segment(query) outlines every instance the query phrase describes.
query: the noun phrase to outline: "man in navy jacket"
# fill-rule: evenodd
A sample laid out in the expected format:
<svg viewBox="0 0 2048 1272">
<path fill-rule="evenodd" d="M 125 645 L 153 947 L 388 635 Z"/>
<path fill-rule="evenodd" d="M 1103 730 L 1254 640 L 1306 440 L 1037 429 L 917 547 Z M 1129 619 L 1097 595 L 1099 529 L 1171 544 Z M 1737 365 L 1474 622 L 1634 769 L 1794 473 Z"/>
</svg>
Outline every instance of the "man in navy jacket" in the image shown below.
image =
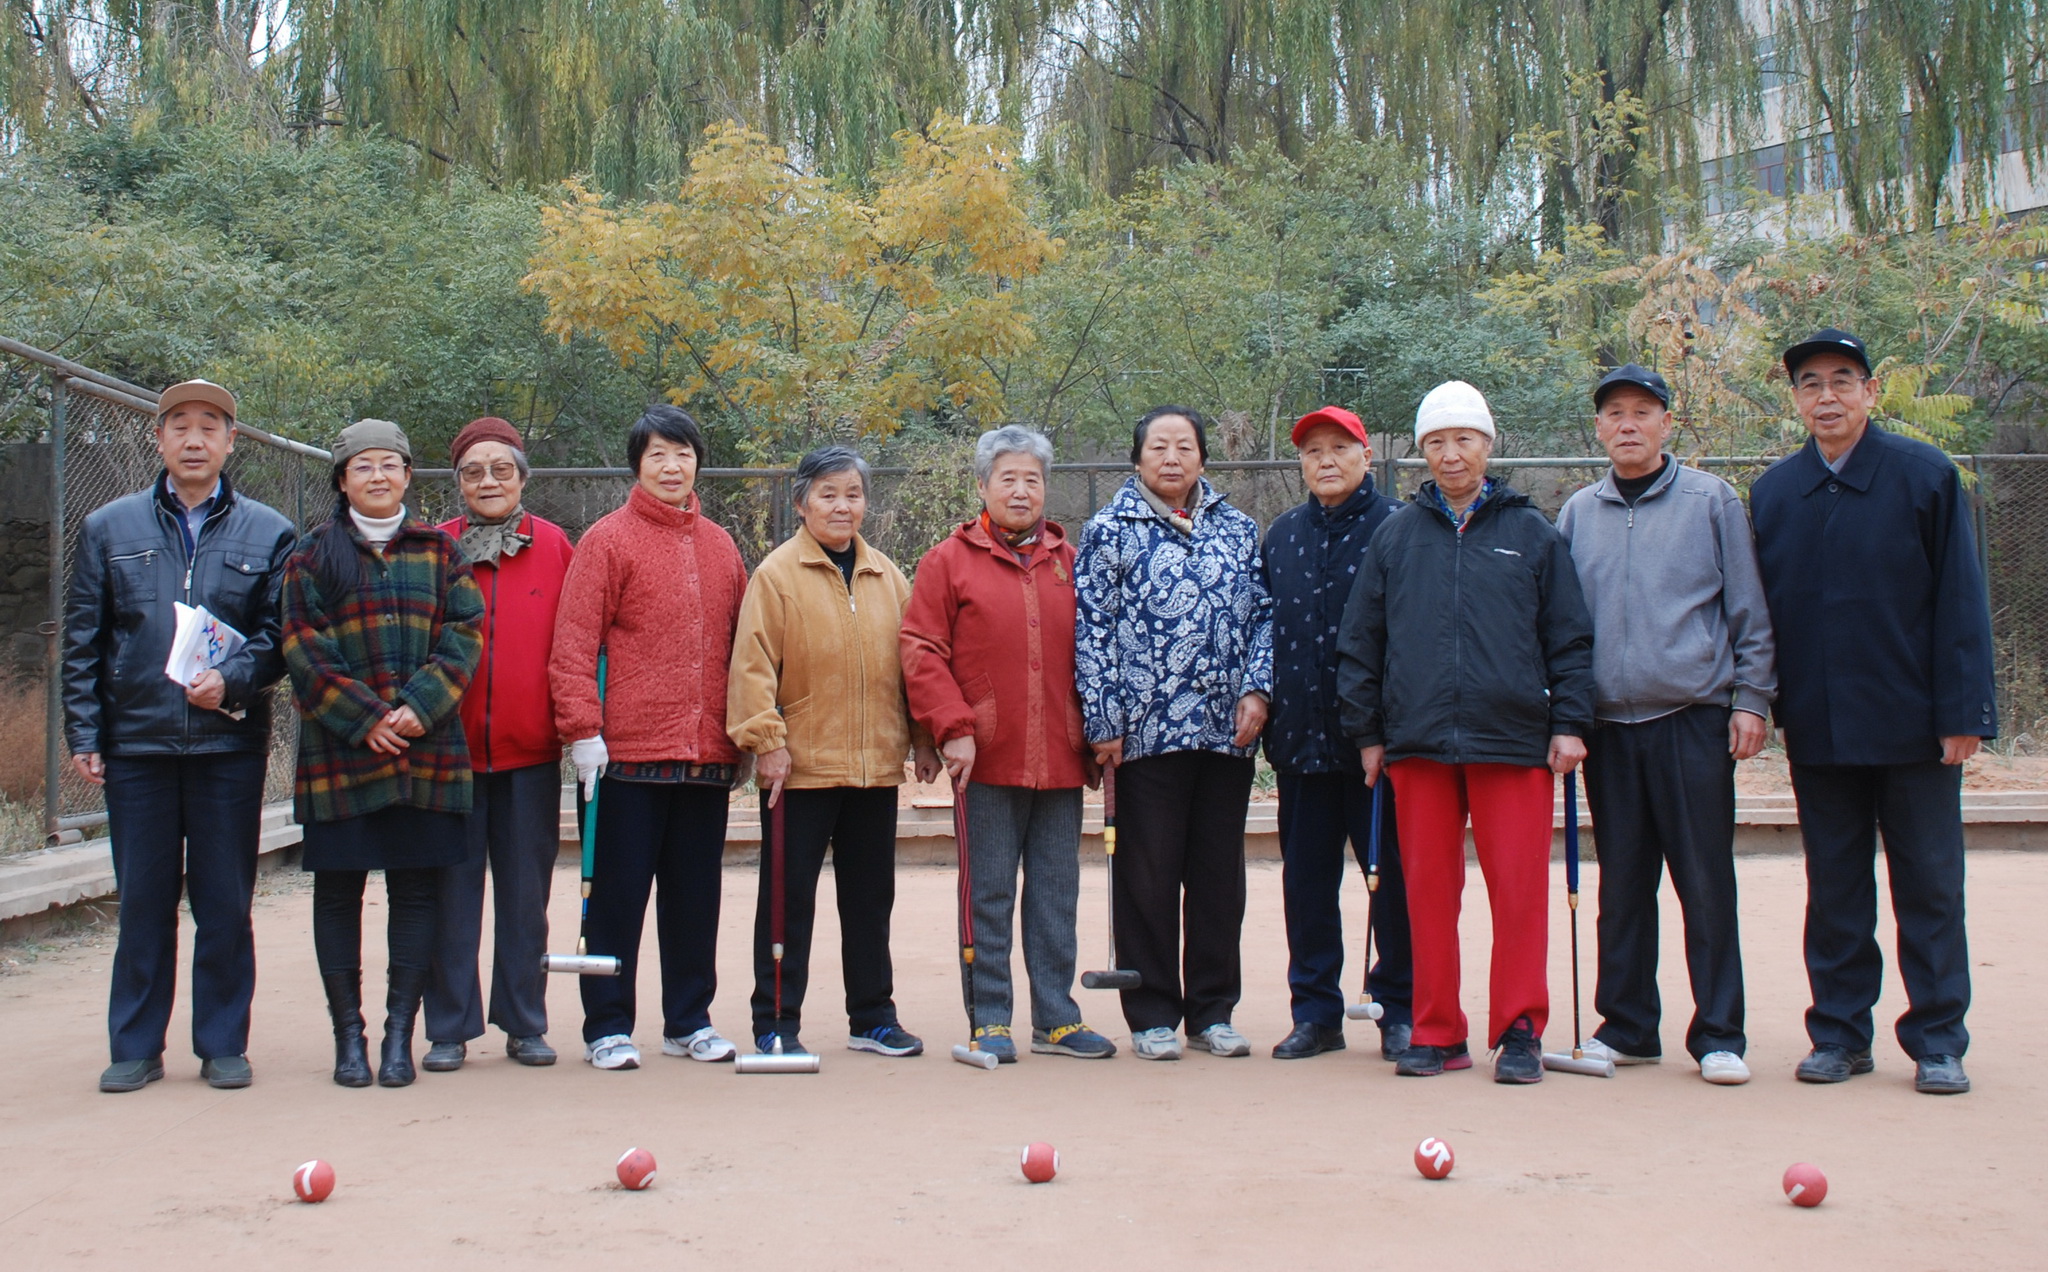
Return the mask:
<svg viewBox="0 0 2048 1272">
<path fill-rule="evenodd" d="M 1347 839 L 1362 865 L 1366 862 L 1374 809 L 1358 753 L 1341 729 L 1335 653 L 1341 619 L 1372 533 L 1401 503 L 1376 491 L 1370 473 L 1372 446 L 1360 418 L 1340 407 L 1324 407 L 1300 418 L 1292 432 L 1311 498 L 1275 519 L 1264 540 L 1261 563 L 1273 601 L 1274 695 L 1264 745 L 1277 777 L 1293 1031 L 1272 1052 L 1277 1059 L 1304 1058 L 1343 1047 L 1343 934 L 1338 898 Z M 1391 784 L 1380 811 L 1379 885 L 1370 902 L 1368 922 L 1381 958 L 1368 972 L 1368 989 L 1384 1011 L 1380 1023 L 1382 1058 L 1399 1059 L 1411 1035 L 1412 976 L 1405 888 L 1399 862 Z"/>
<path fill-rule="evenodd" d="M 1960 810 L 1962 765 L 1994 731 L 1990 615 L 1967 505 L 1954 464 L 1942 451 L 1869 422 L 1879 389 L 1861 340 L 1828 328 L 1786 351 L 1784 360 L 1810 441 L 1757 479 L 1751 497 L 1761 571 L 1777 640 L 1780 693 L 1774 713 L 1786 740 L 1805 849 L 1809 889 L 1804 948 L 1814 1002 L 1806 1017 L 1813 1050 L 1797 1069 L 1802 1081 L 1830 1083 L 1872 1071 L 1873 1007 L 1881 989 L 1882 957 L 1876 938 L 1875 843 L 1883 834 L 1908 1008 L 1895 1027 L 1900 1046 L 1916 1060 L 1916 1089 L 1931 1094 L 1964 1093 L 1970 984 L 1964 916 L 1964 848 Z"/>
</svg>

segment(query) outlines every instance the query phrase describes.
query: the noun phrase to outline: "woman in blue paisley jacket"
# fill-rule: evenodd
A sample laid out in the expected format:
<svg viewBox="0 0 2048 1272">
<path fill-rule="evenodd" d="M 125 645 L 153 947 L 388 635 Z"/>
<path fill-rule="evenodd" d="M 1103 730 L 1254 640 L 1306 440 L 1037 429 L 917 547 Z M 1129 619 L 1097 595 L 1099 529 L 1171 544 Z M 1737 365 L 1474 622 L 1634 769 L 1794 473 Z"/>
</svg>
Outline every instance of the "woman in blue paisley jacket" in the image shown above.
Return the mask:
<svg viewBox="0 0 2048 1272">
<path fill-rule="evenodd" d="M 1249 1045 L 1230 1023 L 1241 989 L 1239 943 L 1245 900 L 1243 835 L 1257 740 L 1265 724 L 1272 680 L 1271 601 L 1260 570 L 1260 527 L 1201 477 L 1206 457 L 1205 420 L 1189 408 L 1162 405 L 1137 421 L 1131 456 L 1136 472 L 1084 527 L 1075 569 L 1078 593 L 1077 678 L 1088 740 L 1106 771 L 1113 770 L 1119 801 L 1119 850 L 1113 903 L 1121 966 L 1140 972 L 1142 986 L 1121 993 L 1136 1055 L 1157 1061 L 1180 1058 L 1176 1029 L 1185 1023 L 1189 1043 L 1218 1055 L 1248 1056 Z"/>
</svg>

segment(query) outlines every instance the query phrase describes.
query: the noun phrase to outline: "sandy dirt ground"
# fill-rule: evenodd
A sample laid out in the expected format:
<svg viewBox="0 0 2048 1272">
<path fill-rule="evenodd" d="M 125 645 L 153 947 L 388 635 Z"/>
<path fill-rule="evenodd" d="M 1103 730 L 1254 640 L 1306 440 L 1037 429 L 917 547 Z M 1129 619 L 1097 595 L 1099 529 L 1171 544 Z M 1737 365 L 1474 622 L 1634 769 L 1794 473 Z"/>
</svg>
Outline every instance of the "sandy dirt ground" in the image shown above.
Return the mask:
<svg viewBox="0 0 2048 1272">
<path fill-rule="evenodd" d="M 1903 1006 L 1895 980 L 1880 1003 L 1877 1074 L 1829 1089 L 1795 1083 L 1806 991 L 1799 955 L 1800 863 L 1791 857 L 1741 860 L 1754 1083 L 1710 1088 L 1682 1056 L 1685 993 L 1675 912 L 1668 904 L 1663 975 L 1670 1060 L 1608 1081 L 1556 1074 L 1534 1089 L 1494 1086 L 1483 1067 L 1430 1080 L 1397 1079 L 1357 1024 L 1349 1052 L 1285 1064 L 1266 1056 L 1289 1023 L 1278 868 L 1252 866 L 1240 1025 L 1256 1044 L 1253 1058 L 1086 1062 L 1037 1056 L 988 1074 L 944 1058 L 961 1034 L 949 869 L 902 871 L 895 942 L 901 1016 L 934 1053 L 900 1061 L 842 1049 L 834 924 L 825 905 L 806 1040 L 825 1055 L 821 1076 L 753 1077 L 660 1055 L 651 958 L 641 976 L 643 1069 L 602 1074 L 579 1062 L 576 982 L 552 980 L 553 1037 L 566 1059 L 551 1071 L 512 1066 L 496 1033 L 473 1047 L 468 1068 L 399 1090 L 336 1088 L 309 935 L 309 893 L 287 880 L 258 901 L 260 961 L 251 1090 L 217 1093 L 198 1081 L 182 1007 L 172 1024 L 168 1079 L 134 1095 L 97 1094 L 110 941 L 58 942 L 0 981 L 0 1267 L 689 1267 L 934 1268 L 1162 1266 L 1162 1260 L 1230 1268 L 1446 1267 L 2018 1268 L 2048 1265 L 2040 1199 L 2048 1179 L 2048 1038 L 2041 916 L 2048 907 L 2048 856 L 1972 854 L 1974 1095 L 1917 1096 L 1888 1024 Z M 728 869 L 716 1024 L 743 1035 L 753 871 Z M 1474 872 L 1466 907 L 1467 1009 L 1484 1020 L 1485 889 Z M 1560 875 L 1553 933 L 1551 1044 L 1570 1044 L 1570 999 Z M 1832 1190 L 1820 1209 L 1794 1210 L 1780 1194 L 1780 1173 L 1799 1159 L 1822 1165 Z M 334 1163 L 340 1187 L 319 1207 L 291 1201 L 291 1170 L 315 1155 Z M 1083 871 L 1083 966 L 1100 962 L 1103 874 Z M 1424 1182 L 1409 1158 L 1425 1135 L 1448 1138 L 1459 1157 L 1450 1181 Z M 613 1181 L 614 1159 L 638 1144 L 661 1162 L 652 1190 L 628 1194 Z M 1032 1187 L 1018 1175 L 1019 1146 L 1049 1140 L 1064 1158 L 1057 1181 Z M 1080 991 L 1094 1023 L 1126 1042 L 1114 999 Z M 555 929 L 574 932 L 573 878 L 557 875 Z M 1363 891 L 1353 876 L 1344 897 L 1354 934 L 1361 929 Z"/>
</svg>

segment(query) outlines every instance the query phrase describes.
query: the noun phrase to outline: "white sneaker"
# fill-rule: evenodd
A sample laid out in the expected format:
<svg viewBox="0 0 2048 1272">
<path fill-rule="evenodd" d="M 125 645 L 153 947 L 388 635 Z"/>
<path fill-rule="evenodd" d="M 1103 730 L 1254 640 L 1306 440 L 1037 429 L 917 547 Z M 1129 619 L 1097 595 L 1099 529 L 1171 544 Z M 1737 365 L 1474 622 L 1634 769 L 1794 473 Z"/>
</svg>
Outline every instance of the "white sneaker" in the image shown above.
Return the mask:
<svg viewBox="0 0 2048 1272">
<path fill-rule="evenodd" d="M 664 1055 L 683 1057 L 702 1062 L 720 1062 L 734 1059 L 737 1052 L 736 1046 L 718 1034 L 714 1028 L 708 1025 L 685 1037 L 677 1038 L 664 1036 L 662 1047 Z"/>
<path fill-rule="evenodd" d="M 1709 1053 L 1700 1059 L 1701 1076 L 1707 1082 L 1719 1085 L 1739 1085 L 1750 1081 L 1751 1073 L 1742 1057 L 1724 1050 Z"/>
<path fill-rule="evenodd" d="M 1655 1065 L 1661 1063 L 1661 1056 L 1635 1056 L 1617 1051 L 1597 1038 L 1589 1038 L 1583 1042 L 1581 1049 L 1585 1057 L 1597 1061 L 1608 1061 L 1619 1067 L 1642 1065 Z"/>
<path fill-rule="evenodd" d="M 1250 1055 L 1249 1042 L 1228 1023 L 1211 1024 L 1196 1037 L 1190 1039 L 1190 1044 L 1204 1048 L 1213 1055 L 1223 1057 L 1241 1057 Z"/>
<path fill-rule="evenodd" d="M 640 1057 L 638 1050 L 628 1035 L 608 1035 L 588 1044 L 586 1048 L 586 1061 L 601 1070 L 614 1070 L 635 1069 L 639 1067 Z"/>
<path fill-rule="evenodd" d="M 1151 1060 L 1179 1060 L 1182 1056 L 1181 1042 L 1172 1028 L 1158 1027 L 1135 1032 L 1132 1036 L 1133 1052 L 1140 1058 Z"/>
</svg>

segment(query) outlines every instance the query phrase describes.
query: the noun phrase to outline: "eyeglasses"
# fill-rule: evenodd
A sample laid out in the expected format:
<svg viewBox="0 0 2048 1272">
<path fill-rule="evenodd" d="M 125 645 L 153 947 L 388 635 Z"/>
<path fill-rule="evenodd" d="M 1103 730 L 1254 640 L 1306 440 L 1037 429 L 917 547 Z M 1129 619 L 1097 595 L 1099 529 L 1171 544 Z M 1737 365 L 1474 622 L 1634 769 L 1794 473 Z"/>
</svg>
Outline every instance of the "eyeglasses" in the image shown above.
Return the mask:
<svg viewBox="0 0 2048 1272">
<path fill-rule="evenodd" d="M 464 466 L 458 470 L 459 480 L 464 484 L 473 485 L 481 483 L 487 475 L 492 479 L 502 483 L 511 481 L 519 474 L 516 465 L 510 462 L 498 462 L 487 466 L 479 464 Z"/>
<path fill-rule="evenodd" d="M 1817 398 L 1824 387 L 1834 396 L 1843 397 L 1853 392 L 1867 381 L 1868 377 L 1849 375 L 1839 375 L 1825 379 L 1816 376 L 1800 380 L 1793 386 L 1795 394 L 1804 398 Z"/>
<path fill-rule="evenodd" d="M 366 480 L 380 475 L 392 478 L 403 476 L 407 469 L 407 464 L 401 460 L 390 460 L 380 464 L 367 462 L 350 463 L 347 471 L 354 477 L 360 480 Z"/>
</svg>

